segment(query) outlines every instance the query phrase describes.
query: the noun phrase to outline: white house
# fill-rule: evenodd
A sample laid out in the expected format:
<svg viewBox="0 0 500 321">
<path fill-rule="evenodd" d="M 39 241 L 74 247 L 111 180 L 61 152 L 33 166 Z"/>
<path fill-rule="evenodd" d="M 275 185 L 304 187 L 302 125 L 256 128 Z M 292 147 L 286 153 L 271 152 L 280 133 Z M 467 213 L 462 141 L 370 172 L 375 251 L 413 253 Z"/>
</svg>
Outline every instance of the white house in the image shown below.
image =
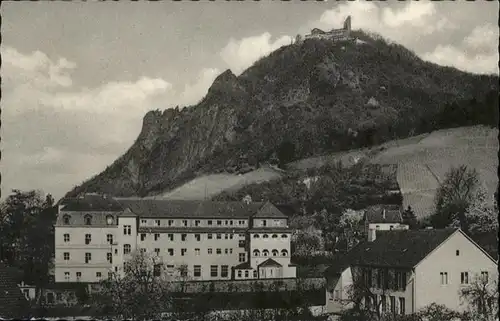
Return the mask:
<svg viewBox="0 0 500 321">
<path fill-rule="evenodd" d="M 365 233 L 367 234 L 370 229 L 384 231 L 396 229 L 407 229 L 410 227 L 403 223 L 401 208 L 399 205 L 376 205 L 370 207 L 366 209 L 364 216 L 364 223 Z"/>
<path fill-rule="evenodd" d="M 372 309 L 376 308 L 397 314 L 411 314 L 433 303 L 444 305 L 455 311 L 463 311 L 469 308 L 468 303 L 463 301 L 459 296 L 460 289 L 469 285 L 478 276 L 490 282 L 497 278 L 497 262 L 460 229 L 426 229 L 424 230 L 413 230 L 371 231 L 368 240 L 359 244 L 348 253 L 344 259 L 344 265 L 337 269 L 337 275 L 328 277 L 335 283 L 328 288 L 345 293 L 338 295 L 339 299 L 345 299 L 351 285 L 367 290 L 364 305 Z M 333 292 L 333 298 L 327 302 L 327 310 L 331 313 L 342 311 Z"/>
</svg>

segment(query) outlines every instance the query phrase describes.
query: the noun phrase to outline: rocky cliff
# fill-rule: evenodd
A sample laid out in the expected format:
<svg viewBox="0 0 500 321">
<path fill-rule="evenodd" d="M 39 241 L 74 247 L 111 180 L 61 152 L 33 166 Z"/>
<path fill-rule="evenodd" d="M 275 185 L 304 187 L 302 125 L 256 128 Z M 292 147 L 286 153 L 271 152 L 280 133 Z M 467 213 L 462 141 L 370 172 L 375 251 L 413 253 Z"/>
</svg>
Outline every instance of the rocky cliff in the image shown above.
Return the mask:
<svg viewBox="0 0 500 321">
<path fill-rule="evenodd" d="M 498 92 L 498 77 L 474 75 L 423 61 L 410 51 L 397 44 L 390 44 L 380 38 L 353 31 L 351 35 L 363 41 L 336 42 L 314 39 L 283 47 L 257 62 L 237 78 L 229 69 L 217 77 L 205 96 L 197 105 L 187 108 L 150 111 L 144 117 L 142 130 L 136 141 L 127 152 L 101 173 L 69 192 L 68 197 L 84 192 L 99 192 L 117 196 L 150 195 L 171 189 L 202 173 L 235 172 L 248 170 L 268 161 L 277 161 L 281 163 L 330 152 L 377 144 L 389 139 L 405 137 L 443 127 L 439 120 L 446 104 L 468 100 L 481 101 L 487 92 Z M 486 107 L 486 112 L 495 113 Z"/>
</svg>

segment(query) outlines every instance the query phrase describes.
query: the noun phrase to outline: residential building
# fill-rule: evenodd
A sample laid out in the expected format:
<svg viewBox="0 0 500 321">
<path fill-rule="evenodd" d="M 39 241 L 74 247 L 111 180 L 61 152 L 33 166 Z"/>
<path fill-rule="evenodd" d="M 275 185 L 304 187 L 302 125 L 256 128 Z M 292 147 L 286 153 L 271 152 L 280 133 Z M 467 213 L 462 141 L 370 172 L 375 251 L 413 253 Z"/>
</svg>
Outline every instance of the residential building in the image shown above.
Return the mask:
<svg viewBox="0 0 500 321">
<path fill-rule="evenodd" d="M 341 290 L 348 293 L 353 287 L 362 290 L 367 294 L 364 300 L 365 307 L 375 308 L 398 314 L 411 314 L 433 303 L 444 305 L 455 311 L 465 311 L 468 307 L 468 303 L 463 301 L 460 297 L 459 291 L 473 281 L 477 277 L 487 278 L 488 282 L 497 278 L 497 262 L 460 229 L 425 229 L 423 230 L 403 230 L 381 231 L 371 230 L 368 240 L 359 244 L 346 255 L 345 260 L 346 264 L 340 270 L 347 279 L 340 278 L 341 281 L 347 283 L 347 287 L 340 285 Z M 328 307 L 329 312 L 338 312 L 338 306 L 329 302 Z"/>
<path fill-rule="evenodd" d="M 0 262 L 0 319 L 18 319 L 30 317 L 30 309 L 28 301 L 22 293 L 17 284 L 17 279 L 15 271 L 4 264 L 5 263 Z"/>
<path fill-rule="evenodd" d="M 183 276 L 193 280 L 217 280 L 271 278 L 287 278 L 296 276 L 296 268 L 290 262 L 290 240 L 292 231 L 288 226 L 288 218 L 271 203 L 251 202 L 222 202 L 200 201 L 126 199 L 107 198 L 95 195 L 86 195 L 80 198 L 64 200 L 61 204 L 55 228 L 55 282 L 96 282 L 107 277 L 113 272 L 122 274 L 125 263 L 131 256 L 134 251 L 144 251 L 157 258 L 169 274 Z"/>
<path fill-rule="evenodd" d="M 335 41 L 350 40 L 351 24 L 351 16 L 348 16 L 345 20 L 342 29 L 333 29 L 329 31 L 324 31 L 320 29 L 316 28 L 312 29 L 310 34 L 305 35 L 305 39 L 327 39 Z"/>
<path fill-rule="evenodd" d="M 377 205 L 369 207 L 365 210 L 364 219 L 364 230 L 366 235 L 371 228 L 378 231 L 384 231 L 396 229 L 409 229 L 408 225 L 403 223 L 401 208 L 399 205 Z"/>
</svg>

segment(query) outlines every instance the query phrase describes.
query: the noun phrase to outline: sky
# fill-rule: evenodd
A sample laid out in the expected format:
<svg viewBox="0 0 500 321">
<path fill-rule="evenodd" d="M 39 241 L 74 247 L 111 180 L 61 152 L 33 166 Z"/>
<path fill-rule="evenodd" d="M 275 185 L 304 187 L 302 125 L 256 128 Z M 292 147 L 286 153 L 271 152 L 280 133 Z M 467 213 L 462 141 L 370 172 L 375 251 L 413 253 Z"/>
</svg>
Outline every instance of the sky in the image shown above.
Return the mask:
<svg viewBox="0 0 500 321">
<path fill-rule="evenodd" d="M 259 58 L 290 42 L 298 34 L 305 34 L 315 27 L 325 30 L 342 27 L 342 22 L 348 15 L 352 15 L 352 28 L 375 32 L 414 51 L 423 59 L 474 73 L 498 73 L 498 1 L 453 2 L 404 1 L 374 2 L 258 1 L 230 2 L 220 1 L 211 2 L 113 2 L 4 2 L 1 7 L 2 20 L 1 71 L 2 80 L 1 173 L 2 199 L 13 189 L 29 190 L 37 189 L 59 198 L 76 185 L 99 173 L 125 152 L 133 143 L 140 131 L 144 114 L 150 110 L 194 105 L 204 96 L 216 76 L 229 68 L 238 75 Z"/>
</svg>

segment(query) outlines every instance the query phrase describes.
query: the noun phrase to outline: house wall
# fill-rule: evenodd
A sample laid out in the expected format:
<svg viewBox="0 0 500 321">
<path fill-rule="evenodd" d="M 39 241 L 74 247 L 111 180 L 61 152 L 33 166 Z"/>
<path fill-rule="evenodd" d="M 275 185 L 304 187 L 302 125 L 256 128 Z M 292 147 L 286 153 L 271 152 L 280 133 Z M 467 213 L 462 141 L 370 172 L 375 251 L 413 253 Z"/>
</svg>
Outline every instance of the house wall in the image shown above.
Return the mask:
<svg viewBox="0 0 500 321">
<path fill-rule="evenodd" d="M 337 278 L 333 278 L 333 282 L 327 285 L 327 294 L 326 309 L 327 313 L 340 313 L 343 311 L 352 307 L 352 303 L 349 303 L 349 289 L 353 282 L 352 277 L 351 268 L 347 268 L 342 271 L 341 275 Z"/>
<path fill-rule="evenodd" d="M 475 274 L 484 271 L 489 272 L 489 281 L 497 277 L 497 264 L 486 255 L 481 250 L 459 231 L 458 231 L 432 253 L 428 257 L 418 264 L 415 270 L 416 276 L 416 290 L 415 304 L 417 309 L 422 308 L 432 303 L 442 304 L 453 310 L 460 311 L 464 311 L 468 305 L 459 298 L 459 290 L 465 286 L 461 284 L 461 272 L 468 272 L 469 283 L 473 279 Z M 448 285 L 442 285 L 441 283 L 441 272 L 448 272 Z M 456 251 L 459 250 L 458 257 Z"/>
<path fill-rule="evenodd" d="M 409 229 L 409 226 L 405 224 L 395 223 L 369 223 L 371 224 L 367 224 L 367 228 L 366 232 L 368 232 L 369 229 L 373 229 L 381 231 L 385 231 L 395 229 Z"/>
<path fill-rule="evenodd" d="M 257 269 L 258 265 L 270 258 L 271 258 L 283 266 L 282 273 L 283 277 L 296 277 L 296 268 L 289 266 L 291 255 L 290 243 L 291 237 L 291 232 L 274 232 L 271 230 L 267 233 L 250 233 L 250 249 L 249 253 L 250 257 L 250 263 L 253 269 Z M 265 249 L 270 253 L 267 257 L 263 255 Z M 273 250 L 278 250 L 278 256 L 273 256 Z M 286 250 L 287 255 L 282 256 L 282 250 Z M 255 257 L 255 250 L 259 250 L 259 255 Z M 262 237 L 265 235 L 269 236 L 266 238 Z M 258 234 L 258 238 L 254 237 Z M 278 237 L 273 238 L 274 235 Z"/>
</svg>

